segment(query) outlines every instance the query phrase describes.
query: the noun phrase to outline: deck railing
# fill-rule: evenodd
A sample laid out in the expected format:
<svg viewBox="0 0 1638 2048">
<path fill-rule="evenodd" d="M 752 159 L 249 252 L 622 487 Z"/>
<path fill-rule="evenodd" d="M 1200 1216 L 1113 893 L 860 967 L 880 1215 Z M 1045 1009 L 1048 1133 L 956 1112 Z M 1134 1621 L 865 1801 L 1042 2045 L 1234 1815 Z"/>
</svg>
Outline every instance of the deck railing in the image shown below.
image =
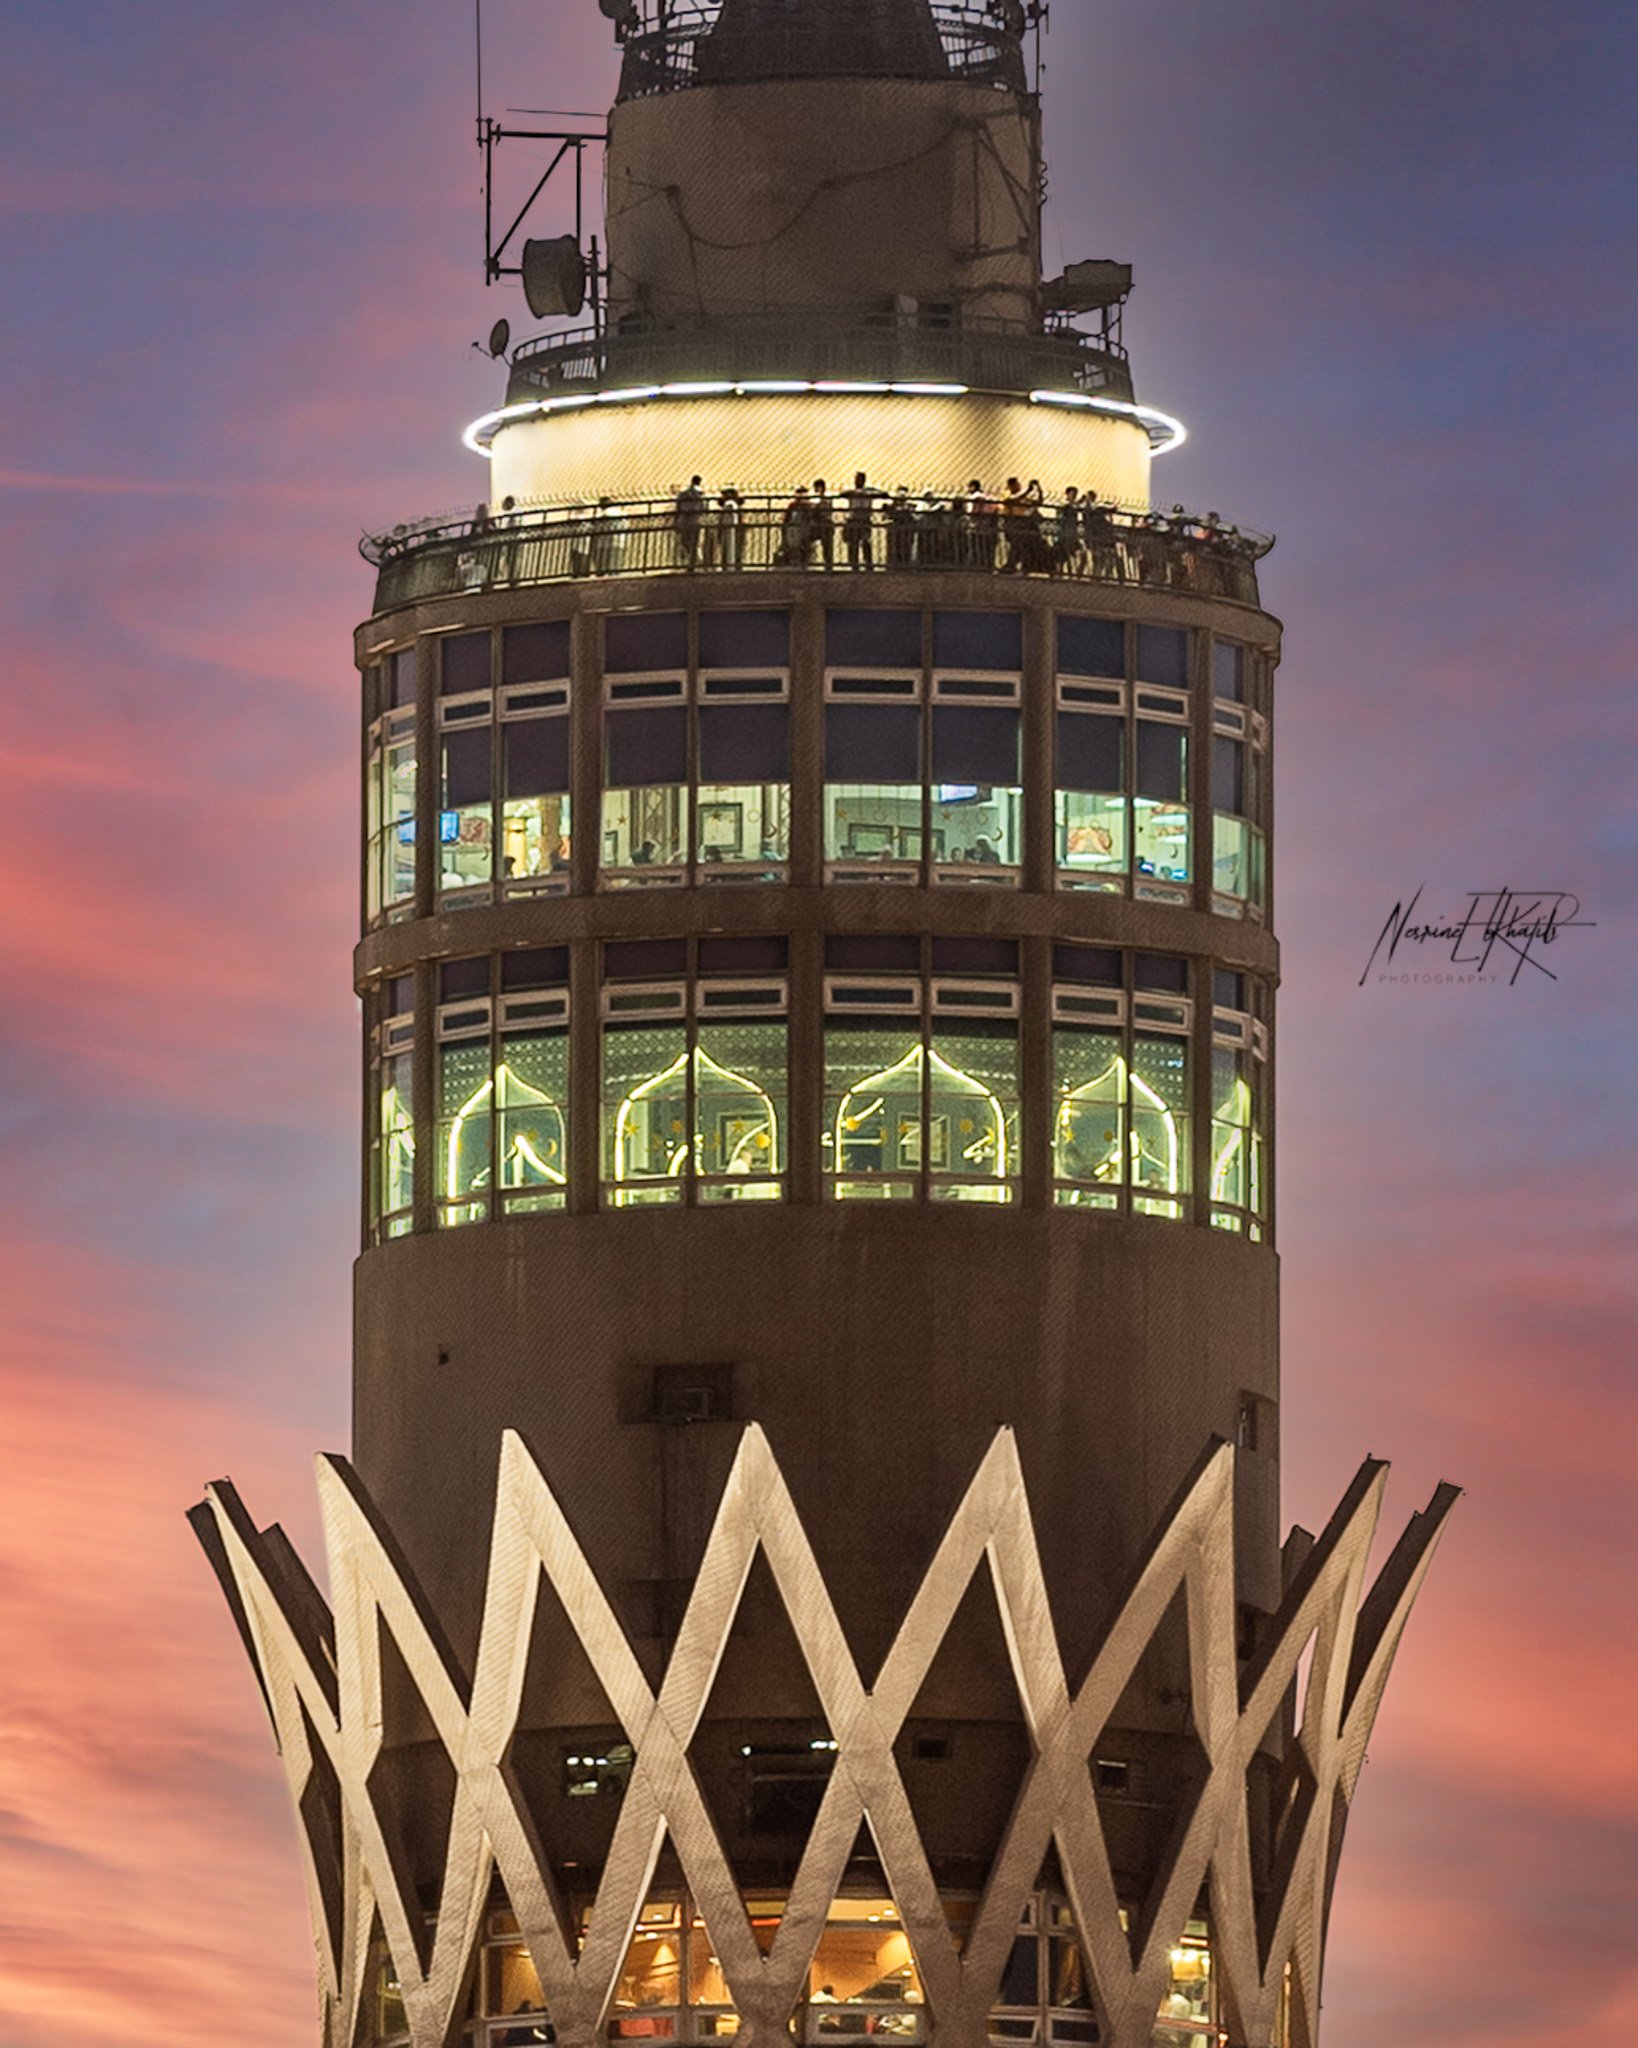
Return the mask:
<svg viewBox="0 0 1638 2048">
<path fill-rule="evenodd" d="M 812 499 L 747 495 L 726 504 L 720 496 L 539 507 L 439 517 L 366 537 L 360 551 L 378 570 L 376 611 L 463 592 L 631 576 L 756 572 L 991 573 L 1167 588 L 1249 604 L 1258 603 L 1256 563 L 1273 545 L 1272 537 L 1185 512 L 1142 512 L 1062 501 L 1008 506 L 961 497 L 878 498 L 867 519 L 850 517 L 840 497 L 826 510 Z"/>
</svg>

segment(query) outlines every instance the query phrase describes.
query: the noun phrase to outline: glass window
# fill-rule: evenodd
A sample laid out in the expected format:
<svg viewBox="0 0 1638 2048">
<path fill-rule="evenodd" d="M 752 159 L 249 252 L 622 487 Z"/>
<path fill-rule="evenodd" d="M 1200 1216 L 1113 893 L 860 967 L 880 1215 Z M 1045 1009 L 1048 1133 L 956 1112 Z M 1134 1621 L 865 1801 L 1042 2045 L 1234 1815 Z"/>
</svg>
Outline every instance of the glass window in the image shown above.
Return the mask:
<svg viewBox="0 0 1638 2048">
<path fill-rule="evenodd" d="M 1254 746 L 1238 737 L 1217 733 L 1212 741 L 1213 887 L 1221 909 L 1237 909 L 1243 903 L 1260 909 L 1264 898 L 1264 836 L 1259 827 L 1262 755 Z"/>
<path fill-rule="evenodd" d="M 1185 629 L 1139 624 L 1136 630 L 1135 675 L 1139 680 L 1180 690 L 1188 688 L 1188 635 Z"/>
<path fill-rule="evenodd" d="M 1136 956 L 1155 963 L 1156 971 L 1148 976 L 1133 968 L 1134 993 L 1096 983 L 1092 975 L 1059 985 L 1054 991 L 1054 1076 L 1053 1169 L 1059 1205 L 1178 1218 L 1184 1215 L 1190 1185 L 1189 1106 L 1189 1005 L 1181 995 L 1146 992 L 1143 981 L 1162 979 L 1160 970 L 1187 966 L 1167 956 Z M 1055 948 L 1059 966 L 1070 964 L 1064 956 L 1081 949 Z"/>
<path fill-rule="evenodd" d="M 412 997 L 389 998 L 378 1034 L 370 1180 L 370 1218 L 373 1234 L 386 1239 L 408 1233 L 413 1224 L 415 1137 Z M 395 1001 L 403 1013 L 395 1015 Z"/>
<path fill-rule="evenodd" d="M 1070 886 L 1110 890 L 1124 890 L 1129 864 L 1129 806 L 1125 757 L 1125 719 L 1118 709 L 1107 711 L 1068 708 L 1061 704 L 1057 716 L 1056 821 L 1058 870 Z"/>
<path fill-rule="evenodd" d="M 671 2039 L 677 2034 L 683 2002 L 683 1951 L 681 1903 L 650 1903 L 641 1910 L 622 1972 L 618 1980 L 607 2025 L 608 2040 Z"/>
<path fill-rule="evenodd" d="M 440 695 L 446 696 L 485 692 L 491 688 L 490 662 L 491 658 L 490 635 L 486 632 L 444 636 L 440 643 Z"/>
<path fill-rule="evenodd" d="M 826 712 L 826 859 L 840 879 L 879 874 L 914 880 L 923 854 L 923 807 L 922 720 L 918 681 L 908 678 L 833 677 Z"/>
<path fill-rule="evenodd" d="M 1054 1169 L 1059 1204 L 1110 1210 L 1119 1207 L 1118 1189 L 1124 1184 L 1127 1156 L 1126 1125 L 1127 1076 L 1119 1032 L 1059 1028 L 1054 1033 L 1055 1078 Z"/>
<path fill-rule="evenodd" d="M 1092 677 L 1125 678 L 1125 625 L 1121 621 L 1093 618 L 1061 616 L 1058 620 L 1058 669 L 1064 673 Z"/>
<path fill-rule="evenodd" d="M 698 796 L 696 812 L 696 859 L 701 880 L 782 879 L 789 848 L 789 711 L 782 679 L 735 679 L 708 676 L 701 681 L 702 700 L 698 706 Z"/>
<path fill-rule="evenodd" d="M 1153 2036 L 1154 2048 L 1216 2048 L 1210 1943 L 1204 1921 L 1191 1921 L 1182 1940 L 1171 1950 L 1169 1986 L 1161 2001 Z"/>
<path fill-rule="evenodd" d="M 489 1010 L 486 1004 L 463 1006 L 462 1020 L 440 1019 L 435 1167 L 439 1223 L 447 1227 L 482 1222 L 489 1213 L 488 1198 L 493 1184 L 491 1117 L 493 1087 L 489 1035 Z"/>
<path fill-rule="evenodd" d="M 492 878 L 493 840 L 492 731 L 487 702 L 478 705 L 481 721 L 447 726 L 440 735 L 442 772 L 439 830 L 439 885 L 441 892 L 486 891 Z M 445 719 L 453 706 L 440 707 Z"/>
<path fill-rule="evenodd" d="M 911 1199 L 917 1194 L 920 1159 L 924 1059 L 920 1016 L 888 1021 L 850 1017 L 827 1020 L 825 1129 L 826 1165 L 835 1199 Z"/>
<path fill-rule="evenodd" d="M 685 669 L 688 659 L 688 635 L 686 614 L 614 613 L 605 620 L 604 672 L 609 675 Z"/>
<path fill-rule="evenodd" d="M 1187 731 L 1182 725 L 1141 717 L 1137 720 L 1133 808 L 1133 844 L 1137 876 L 1184 884 L 1190 879 L 1190 819 L 1187 803 Z"/>
<path fill-rule="evenodd" d="M 788 669 L 790 658 L 789 614 L 782 611 L 709 611 L 698 614 L 699 669 Z"/>
<path fill-rule="evenodd" d="M 1239 703 L 1245 701 L 1245 664 L 1246 651 L 1243 646 L 1227 641 L 1214 641 L 1212 652 L 1212 680 L 1214 697 Z"/>
<path fill-rule="evenodd" d="M 505 894 L 523 894 L 567 889 L 571 851 L 571 753 L 567 690 L 516 688 L 503 695 L 500 727 L 502 808 L 501 823 L 501 878 Z"/>
<path fill-rule="evenodd" d="M 933 616 L 933 661 L 935 668 L 964 668 L 1018 672 L 1022 667 L 1022 620 L 1018 613 L 940 612 Z"/>
<path fill-rule="evenodd" d="M 834 1903 L 811 1964 L 804 2040 L 811 2042 L 872 2041 L 885 2035 L 900 2042 L 924 2039 L 923 1991 L 911 1946 L 891 1899 L 840 1899 Z"/>
<path fill-rule="evenodd" d="M 1130 1081 L 1130 1151 L 1133 1209 L 1140 1214 L 1173 1217 L 1183 1214 L 1179 1198 L 1189 1192 L 1189 1164 L 1188 1042 L 1186 1037 L 1139 1032 L 1134 1033 Z"/>
<path fill-rule="evenodd" d="M 413 707 L 416 699 L 418 668 L 417 650 L 413 645 L 397 651 L 387 658 L 390 677 L 391 704 L 395 708 Z"/>
<path fill-rule="evenodd" d="M 702 1201 L 717 1202 L 778 1199 L 782 1196 L 787 1125 L 786 1102 L 787 1033 L 785 1022 L 749 1017 L 729 1019 L 714 1015 L 699 1022 L 694 1062 L 695 1157 Z M 717 994 L 725 1008 L 737 992 L 701 986 L 702 1001 Z"/>
<path fill-rule="evenodd" d="M 513 996 L 504 1001 L 494 1089 L 500 1186 L 506 1213 L 562 1210 L 565 1205 L 567 1178 L 568 1035 L 565 995 L 560 991 L 548 996 Z"/>
<path fill-rule="evenodd" d="M 686 985 L 607 983 L 604 994 L 603 1171 L 607 1200 L 613 1208 L 675 1203 L 690 1197 L 709 1204 L 783 1198 L 788 1121 L 788 1039 L 785 983 L 704 979 L 695 984 L 690 1017 Z"/>
<path fill-rule="evenodd" d="M 997 880 L 991 869 L 1016 870 L 1022 856 L 1020 750 L 1020 712 L 1017 705 L 960 701 L 964 687 L 959 679 L 940 679 L 933 708 L 930 816 L 933 859 L 941 880 Z"/>
<path fill-rule="evenodd" d="M 826 1044 L 825 1169 L 834 1199 L 905 1200 L 927 1193 L 935 1199 L 1006 1203 L 1013 1200 L 1019 1167 L 1019 1096 L 1015 982 L 933 983 L 931 1030 L 924 1021 L 921 979 L 861 980 L 836 976 L 828 987 Z"/>
<path fill-rule="evenodd" d="M 417 765 L 413 711 L 397 711 L 382 719 L 372 733 L 367 781 L 367 857 L 366 912 L 371 922 L 383 913 L 403 915 L 414 904 L 415 880 Z"/>
<path fill-rule="evenodd" d="M 604 883 L 611 887 L 650 886 L 684 879 L 688 849 L 688 714 L 682 678 L 667 678 L 642 688 L 670 701 L 654 702 L 645 697 L 612 697 L 605 721 L 605 772 L 602 861 Z"/>
<path fill-rule="evenodd" d="M 571 648 L 570 621 L 564 620 L 534 622 L 505 628 L 502 637 L 502 684 L 509 685 L 568 678 L 571 672 L 570 660 Z"/>
<path fill-rule="evenodd" d="M 826 616 L 826 666 L 834 667 L 920 669 L 922 665 L 922 618 L 920 612 L 876 610 L 830 610 Z"/>
<path fill-rule="evenodd" d="M 927 1148 L 930 1188 L 934 1199 L 1003 1203 L 1012 1201 L 1019 1167 L 1019 1099 L 1017 1029 L 1013 1020 L 940 1019 L 935 1025 L 928 1081 Z M 959 995 L 969 1003 L 975 992 L 963 990 Z"/>
<path fill-rule="evenodd" d="M 1211 1161 L 1211 1223 L 1218 1228 L 1246 1232 L 1260 1240 L 1267 1211 L 1266 1168 L 1264 1145 L 1265 1099 L 1265 1040 L 1262 1028 L 1245 1010 L 1243 1006 L 1233 1009 L 1217 1007 L 1213 1020 Z M 1244 982 L 1244 977 L 1223 976 L 1219 979 Z"/>
<path fill-rule="evenodd" d="M 681 1011 L 682 991 L 677 990 L 675 1023 L 621 1021 L 614 1016 L 604 1025 L 603 1054 L 604 1178 L 611 1206 L 622 1208 L 681 1202 L 689 1145 L 687 1032 Z"/>
</svg>

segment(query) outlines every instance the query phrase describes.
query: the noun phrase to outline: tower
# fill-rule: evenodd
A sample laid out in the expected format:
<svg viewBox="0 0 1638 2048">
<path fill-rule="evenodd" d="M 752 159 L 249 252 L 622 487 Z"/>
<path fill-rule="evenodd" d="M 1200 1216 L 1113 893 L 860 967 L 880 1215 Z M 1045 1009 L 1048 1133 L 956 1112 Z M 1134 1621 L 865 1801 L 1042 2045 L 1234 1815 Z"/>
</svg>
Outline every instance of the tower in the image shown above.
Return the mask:
<svg viewBox="0 0 1638 2048">
<path fill-rule="evenodd" d="M 357 1267 L 354 1456 L 320 1462 L 331 1601 L 224 1483 L 196 1514 L 262 1684 L 299 1816 L 329 2048 L 664 2040 L 1097 2044 L 1312 2048 L 1330 1884 L 1372 1716 L 1452 1495 L 1443 1488 L 1363 1591 L 1384 1471 L 1368 1462 L 1322 1535 L 1279 1537 L 1269 750 L 1279 626 L 1259 605 L 1260 539 L 1207 516 L 1150 511 L 1149 468 L 1183 430 L 1135 398 L 1118 320 L 1131 273 L 1104 261 L 1041 277 L 1039 124 L 1020 5 L 954 0 L 627 2 L 608 146 L 608 290 L 595 327 L 518 347 L 503 402 L 467 431 L 492 473 L 480 513 L 380 537 L 374 609 L 356 637 L 364 694 L 365 1245 Z"/>
</svg>

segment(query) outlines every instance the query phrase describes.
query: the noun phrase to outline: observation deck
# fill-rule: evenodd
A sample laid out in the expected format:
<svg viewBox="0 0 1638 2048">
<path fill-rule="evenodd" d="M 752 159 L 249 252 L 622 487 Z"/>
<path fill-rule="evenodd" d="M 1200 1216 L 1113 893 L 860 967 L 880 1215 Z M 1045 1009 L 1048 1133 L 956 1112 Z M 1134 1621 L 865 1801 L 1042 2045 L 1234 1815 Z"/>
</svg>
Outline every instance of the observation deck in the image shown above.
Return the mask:
<svg viewBox="0 0 1638 2048">
<path fill-rule="evenodd" d="M 717 493 L 681 508 L 674 498 L 552 505 L 436 515 L 363 538 L 359 551 L 377 570 L 376 615 L 430 599 L 605 578 L 688 574 L 846 570 L 851 560 L 863 570 L 938 575 L 996 573 L 1075 584 L 1128 585 L 1258 605 L 1257 564 L 1275 545 L 1270 535 L 1223 524 L 1214 513 L 1138 511 L 1051 500 L 1011 514 L 1001 505 L 991 514 L 965 495 L 882 496 L 868 532 L 868 557 L 856 529 L 851 547 L 841 504 L 823 516 L 811 496 L 745 494 L 730 505 Z"/>
<path fill-rule="evenodd" d="M 635 0 L 625 34 L 618 101 L 625 102 L 704 85 L 849 77 L 950 81 L 1021 95 L 1029 89 L 1022 47 L 1024 10 L 991 0 L 831 0 L 823 11 L 802 0 Z"/>
<path fill-rule="evenodd" d="M 843 379 L 964 385 L 972 390 L 1021 395 L 1043 388 L 1132 400 L 1133 384 L 1126 350 L 1113 333 L 1088 335 L 1064 325 L 1033 333 L 1002 321 L 968 317 L 933 324 L 925 318 L 903 319 L 886 309 L 873 316 L 805 317 L 748 312 L 705 319 L 675 318 L 602 333 L 591 327 L 540 336 L 519 345 L 512 355 L 507 402 L 615 386 L 664 385 L 686 380 Z"/>
</svg>

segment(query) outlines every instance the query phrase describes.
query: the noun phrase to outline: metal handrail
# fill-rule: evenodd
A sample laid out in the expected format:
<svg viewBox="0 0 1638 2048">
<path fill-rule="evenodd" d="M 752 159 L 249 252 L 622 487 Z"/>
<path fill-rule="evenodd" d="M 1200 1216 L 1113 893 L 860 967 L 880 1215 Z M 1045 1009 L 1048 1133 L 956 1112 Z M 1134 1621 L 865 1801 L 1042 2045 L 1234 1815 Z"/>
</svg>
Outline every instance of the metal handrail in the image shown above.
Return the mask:
<svg viewBox="0 0 1638 2048">
<path fill-rule="evenodd" d="M 538 392 L 701 379 L 849 377 L 887 381 L 959 382 L 975 389 L 1020 392 L 1048 386 L 1130 398 L 1132 389 L 1125 348 L 1111 336 L 1091 337 L 1070 329 L 1031 334 L 997 321 L 965 320 L 960 327 L 942 328 L 897 322 L 885 314 L 879 322 L 809 316 L 748 314 L 731 319 L 600 334 L 593 327 L 538 336 L 519 345 L 513 354 L 508 399 L 514 402 Z"/>
<path fill-rule="evenodd" d="M 753 45 L 756 80 L 859 75 L 951 79 L 1020 94 L 1029 88 L 1018 25 L 1007 20 L 1004 0 L 929 0 L 928 11 L 936 38 L 936 51 L 924 34 L 910 33 L 898 38 L 868 35 L 868 60 L 856 71 L 849 65 L 844 35 L 839 58 L 837 29 L 817 15 L 804 23 L 759 29 Z M 709 58 L 702 67 L 699 54 L 717 26 L 721 0 L 667 0 L 664 7 L 652 7 L 642 0 L 638 27 L 625 33 L 619 99 L 625 101 L 717 81 Z M 734 77 L 731 49 L 719 52 L 724 80 Z"/>
<path fill-rule="evenodd" d="M 747 493 L 726 507 L 720 497 L 545 505 L 440 517 L 364 537 L 359 551 L 379 571 L 375 610 L 471 591 L 629 576 L 843 569 L 1013 574 L 1174 589 L 1251 604 L 1258 603 L 1256 564 L 1274 544 L 1271 536 L 1192 514 L 1046 501 L 1023 507 L 953 495 L 879 500 L 869 519 L 850 522 L 842 499 L 832 500 L 828 516 L 808 498 Z"/>
</svg>

